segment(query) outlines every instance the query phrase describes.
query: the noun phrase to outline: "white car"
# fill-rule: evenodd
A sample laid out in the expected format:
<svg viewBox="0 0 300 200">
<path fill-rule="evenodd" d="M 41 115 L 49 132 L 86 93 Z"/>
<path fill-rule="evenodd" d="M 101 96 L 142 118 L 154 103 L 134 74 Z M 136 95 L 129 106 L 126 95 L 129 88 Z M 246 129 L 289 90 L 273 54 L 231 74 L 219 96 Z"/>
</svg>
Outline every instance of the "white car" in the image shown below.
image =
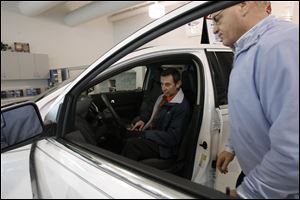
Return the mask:
<svg viewBox="0 0 300 200">
<path fill-rule="evenodd" d="M 201 45 L 197 48 L 181 47 L 155 47 L 134 51 L 138 47 L 169 31 L 198 18 L 233 4 L 233 2 L 191 2 L 143 28 L 119 44 L 104 55 L 74 80 L 58 90 L 48 94 L 34 103 L 24 103 L 1 107 L 1 198 L 227 198 L 223 192 L 226 186 L 234 187 L 234 182 L 223 182 L 223 176 L 216 171 L 216 156 L 223 146 L 228 134 L 227 90 L 233 55 L 231 50 L 223 46 Z M 151 105 L 160 93 L 159 71 L 165 68 L 177 68 L 182 74 L 182 88 L 190 104 L 192 115 L 180 145 L 178 156 L 175 160 L 149 159 L 138 162 L 119 155 L 119 146 L 114 141 L 115 133 L 126 128 L 139 113 L 146 109 L 152 109 Z M 235 178 L 240 170 L 236 170 L 231 174 L 227 175 Z"/>
</svg>

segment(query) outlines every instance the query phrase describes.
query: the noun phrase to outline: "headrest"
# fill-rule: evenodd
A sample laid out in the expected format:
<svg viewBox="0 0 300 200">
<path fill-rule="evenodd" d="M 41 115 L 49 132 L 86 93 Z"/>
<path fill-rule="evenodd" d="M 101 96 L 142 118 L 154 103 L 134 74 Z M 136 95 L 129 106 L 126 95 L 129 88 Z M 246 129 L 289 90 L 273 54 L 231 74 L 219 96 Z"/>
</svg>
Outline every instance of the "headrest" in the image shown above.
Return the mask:
<svg viewBox="0 0 300 200">
<path fill-rule="evenodd" d="M 194 105 L 196 101 L 197 91 L 197 82 L 196 71 L 190 70 L 185 70 L 184 72 L 183 70 L 181 77 L 182 75 L 182 89 L 190 104 L 193 105 Z"/>
</svg>

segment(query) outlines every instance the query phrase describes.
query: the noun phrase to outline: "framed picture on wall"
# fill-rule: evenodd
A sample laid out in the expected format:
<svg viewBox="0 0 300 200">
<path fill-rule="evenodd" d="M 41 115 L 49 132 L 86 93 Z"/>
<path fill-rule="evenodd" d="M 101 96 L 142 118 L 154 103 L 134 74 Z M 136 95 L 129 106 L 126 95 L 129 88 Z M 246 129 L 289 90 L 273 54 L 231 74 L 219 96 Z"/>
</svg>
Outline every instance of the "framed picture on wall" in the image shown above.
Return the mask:
<svg viewBox="0 0 300 200">
<path fill-rule="evenodd" d="M 14 47 L 16 52 L 30 52 L 29 43 L 14 42 Z"/>
<path fill-rule="evenodd" d="M 29 43 L 23 43 L 22 47 L 23 45 L 23 52 L 28 52 L 29 53 L 30 52 Z"/>
<path fill-rule="evenodd" d="M 23 47 L 22 43 L 16 42 L 14 42 L 14 47 L 16 52 L 23 52 Z"/>
</svg>

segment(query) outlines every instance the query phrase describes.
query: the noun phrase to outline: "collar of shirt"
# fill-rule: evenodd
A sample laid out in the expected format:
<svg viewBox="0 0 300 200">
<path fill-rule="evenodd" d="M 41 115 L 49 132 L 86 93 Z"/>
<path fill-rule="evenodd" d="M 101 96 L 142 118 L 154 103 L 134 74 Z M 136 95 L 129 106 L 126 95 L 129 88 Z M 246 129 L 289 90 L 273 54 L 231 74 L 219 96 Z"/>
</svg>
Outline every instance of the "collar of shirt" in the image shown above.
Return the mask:
<svg viewBox="0 0 300 200">
<path fill-rule="evenodd" d="M 273 16 L 268 16 L 250 29 L 250 30 L 243 34 L 234 45 L 235 53 L 235 57 L 239 56 L 237 55 L 251 47 L 252 45 L 256 44 L 259 39 L 264 32 L 268 30 L 269 25 L 274 21 L 275 17 Z"/>
<path fill-rule="evenodd" d="M 165 100 L 168 102 L 169 102 L 174 98 L 176 94 L 172 96 L 164 96 Z"/>
<path fill-rule="evenodd" d="M 180 103 L 182 102 L 184 97 L 184 94 L 181 88 L 175 95 L 167 97 L 168 96 L 163 96 L 162 100 L 160 104 L 160 106 L 164 105 L 166 103 Z"/>
<path fill-rule="evenodd" d="M 162 106 L 167 103 L 168 103 L 175 97 L 177 93 L 175 95 L 171 96 L 163 96 L 163 98 L 161 102 L 160 101 L 160 106 Z"/>
</svg>

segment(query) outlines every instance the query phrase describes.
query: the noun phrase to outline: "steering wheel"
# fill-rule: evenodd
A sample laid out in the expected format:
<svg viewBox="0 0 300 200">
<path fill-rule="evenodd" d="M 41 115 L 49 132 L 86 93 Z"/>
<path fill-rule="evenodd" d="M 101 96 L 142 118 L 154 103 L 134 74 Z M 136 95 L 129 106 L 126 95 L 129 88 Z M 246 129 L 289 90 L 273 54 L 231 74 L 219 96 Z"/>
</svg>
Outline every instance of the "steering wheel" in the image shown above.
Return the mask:
<svg viewBox="0 0 300 200">
<path fill-rule="evenodd" d="M 91 101 L 89 108 L 89 112 L 98 120 L 102 120 L 102 114 L 99 109 L 98 106 L 93 102 L 95 101 Z"/>
<path fill-rule="evenodd" d="M 98 107 L 92 100 L 91 103 L 89 107 L 89 111 L 96 115 L 99 115 L 100 112 Z"/>
<path fill-rule="evenodd" d="M 117 114 L 109 101 L 109 100 L 106 95 L 107 94 L 101 94 L 101 98 L 106 106 L 112 114 L 113 117 L 117 123 L 119 127 L 127 130 L 130 128 L 130 125 L 126 125 L 121 119 L 118 114 Z"/>
</svg>

